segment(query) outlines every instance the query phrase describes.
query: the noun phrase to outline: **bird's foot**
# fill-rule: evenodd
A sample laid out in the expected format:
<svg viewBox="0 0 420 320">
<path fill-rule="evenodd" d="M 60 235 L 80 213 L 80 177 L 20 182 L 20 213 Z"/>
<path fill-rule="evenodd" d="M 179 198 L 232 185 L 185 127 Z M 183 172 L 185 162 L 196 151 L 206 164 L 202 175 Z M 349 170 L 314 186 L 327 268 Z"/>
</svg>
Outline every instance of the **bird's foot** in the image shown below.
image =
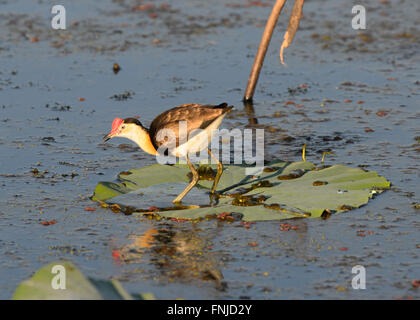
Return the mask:
<svg viewBox="0 0 420 320">
<path fill-rule="evenodd" d="M 210 192 L 209 195 L 210 201 L 210 205 L 214 204 L 213 203 L 213 201 L 215 205 L 217 204 L 219 199 L 221 196 L 222 195 L 218 192 L 212 191 L 214 192 Z"/>
</svg>

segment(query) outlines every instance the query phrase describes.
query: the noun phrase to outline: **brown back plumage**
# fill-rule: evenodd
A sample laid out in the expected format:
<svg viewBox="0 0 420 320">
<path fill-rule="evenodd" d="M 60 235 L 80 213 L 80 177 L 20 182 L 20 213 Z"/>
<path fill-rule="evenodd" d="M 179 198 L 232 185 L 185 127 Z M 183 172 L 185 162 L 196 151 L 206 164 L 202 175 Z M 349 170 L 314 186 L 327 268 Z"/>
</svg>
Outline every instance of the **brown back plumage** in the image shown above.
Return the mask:
<svg viewBox="0 0 420 320">
<path fill-rule="evenodd" d="M 177 140 L 177 147 L 179 144 L 179 121 L 187 121 L 187 134 L 193 130 L 198 129 L 204 129 L 220 116 L 228 112 L 232 109 L 232 106 L 228 106 L 225 102 L 219 105 L 210 105 L 188 104 L 181 105 L 168 110 L 162 113 L 155 118 L 151 124 L 149 131 L 150 136 L 153 144 L 156 150 L 166 141 L 157 141 L 156 137 L 159 130 L 164 129 L 171 129 L 175 135 Z"/>
</svg>

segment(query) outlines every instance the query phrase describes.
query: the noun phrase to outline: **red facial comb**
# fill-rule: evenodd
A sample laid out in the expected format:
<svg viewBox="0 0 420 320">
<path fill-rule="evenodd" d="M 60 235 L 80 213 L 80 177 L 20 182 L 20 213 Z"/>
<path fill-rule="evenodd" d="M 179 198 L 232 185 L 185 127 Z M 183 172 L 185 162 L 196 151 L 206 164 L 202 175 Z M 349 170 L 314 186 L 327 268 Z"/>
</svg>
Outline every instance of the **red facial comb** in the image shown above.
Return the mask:
<svg viewBox="0 0 420 320">
<path fill-rule="evenodd" d="M 113 121 L 112 126 L 111 133 L 110 131 L 111 134 L 116 132 L 121 124 L 125 121 L 124 120 L 119 118 L 115 118 Z"/>
</svg>

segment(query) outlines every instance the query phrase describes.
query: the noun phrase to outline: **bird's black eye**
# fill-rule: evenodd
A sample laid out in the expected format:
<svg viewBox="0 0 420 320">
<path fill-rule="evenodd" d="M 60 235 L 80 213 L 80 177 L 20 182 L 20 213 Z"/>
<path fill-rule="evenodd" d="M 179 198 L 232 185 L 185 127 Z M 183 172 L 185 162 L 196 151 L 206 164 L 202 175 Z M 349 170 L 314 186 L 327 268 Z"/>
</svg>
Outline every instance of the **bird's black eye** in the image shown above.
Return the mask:
<svg viewBox="0 0 420 320">
<path fill-rule="evenodd" d="M 125 129 L 126 126 L 124 125 L 120 127 L 122 128 L 120 129 Z"/>
</svg>

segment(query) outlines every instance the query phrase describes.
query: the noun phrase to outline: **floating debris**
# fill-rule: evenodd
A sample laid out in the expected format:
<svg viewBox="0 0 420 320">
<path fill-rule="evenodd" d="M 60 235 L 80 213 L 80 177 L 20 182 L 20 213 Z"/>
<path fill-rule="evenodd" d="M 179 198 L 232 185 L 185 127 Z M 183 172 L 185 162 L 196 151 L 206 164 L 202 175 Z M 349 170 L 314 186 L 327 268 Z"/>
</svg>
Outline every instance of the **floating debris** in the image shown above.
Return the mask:
<svg viewBox="0 0 420 320">
<path fill-rule="evenodd" d="M 232 222 L 236 220 L 234 216 L 233 217 L 231 212 L 223 212 L 217 215 L 217 217 L 218 219 L 223 220 L 230 221 Z"/>
<path fill-rule="evenodd" d="M 308 89 L 306 84 L 302 84 L 296 87 L 289 87 L 288 89 L 289 95 L 293 96 L 301 94 L 303 94 L 307 93 Z"/>
<path fill-rule="evenodd" d="M 332 214 L 332 211 L 328 210 L 330 209 L 326 209 L 322 212 L 321 217 L 321 219 L 326 220 L 330 218 Z"/>
<path fill-rule="evenodd" d="M 55 142 L 55 138 L 53 137 L 44 137 L 40 140 L 47 142 Z"/>
<path fill-rule="evenodd" d="M 40 224 L 46 226 L 52 225 L 57 223 L 57 222 L 56 220 L 53 220 L 49 221 L 41 221 Z"/>
<path fill-rule="evenodd" d="M 136 94 L 135 93 L 131 91 L 126 91 L 123 93 L 119 94 L 115 94 L 109 98 L 118 101 L 126 101 L 124 100 L 132 99 L 132 96 Z"/>
<path fill-rule="evenodd" d="M 71 110 L 71 106 L 69 105 L 60 105 L 60 104 L 56 102 L 55 104 L 56 105 L 52 107 L 51 110 L 55 111 L 66 112 L 64 111 L 69 111 Z M 49 105 L 46 105 L 47 109 L 48 108 L 47 106 Z"/>
<path fill-rule="evenodd" d="M 115 75 L 116 74 L 121 70 L 120 66 L 116 63 L 114 63 L 113 67 L 113 71 Z"/>
<path fill-rule="evenodd" d="M 329 183 L 325 181 L 314 181 L 312 185 L 315 186 L 319 186 L 326 185 Z"/>
</svg>

